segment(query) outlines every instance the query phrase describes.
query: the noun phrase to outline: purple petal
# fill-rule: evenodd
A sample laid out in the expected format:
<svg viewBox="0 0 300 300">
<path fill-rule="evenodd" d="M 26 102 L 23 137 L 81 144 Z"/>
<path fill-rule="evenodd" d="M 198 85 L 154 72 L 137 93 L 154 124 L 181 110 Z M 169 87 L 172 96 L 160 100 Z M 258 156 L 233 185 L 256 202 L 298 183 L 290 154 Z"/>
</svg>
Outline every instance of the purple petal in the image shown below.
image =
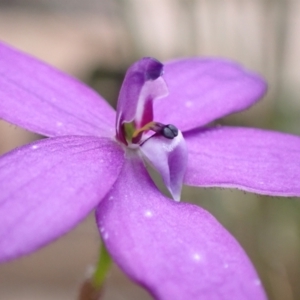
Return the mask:
<svg viewBox="0 0 300 300">
<path fill-rule="evenodd" d="M 168 139 L 161 135 L 155 135 L 150 138 L 142 145 L 141 150 L 143 154 L 145 160 L 151 164 L 159 173 L 162 177 L 164 183 L 170 192 L 175 201 L 179 201 L 183 182 L 184 175 L 186 170 L 187 162 L 187 155 L 188 155 L 185 142 L 181 132 L 179 130 L 177 137 L 172 139 Z"/>
<path fill-rule="evenodd" d="M 246 128 L 217 127 L 211 129 L 194 131 L 185 135 L 189 156 L 188 166 L 184 182 L 185 184 L 199 186 L 211 186 L 232 187 L 261 194 L 281 196 L 300 196 L 300 138 L 292 135 L 275 132 L 256 129 Z"/>
<path fill-rule="evenodd" d="M 94 208 L 112 186 L 120 171 L 124 155 L 120 147 L 114 142 L 105 138 L 70 136 L 42 140 L 15 150 L 3 156 L 0 161 L 0 261 L 6 261 L 31 252 L 44 245 L 70 230 Z"/>
<path fill-rule="evenodd" d="M 236 63 L 219 59 L 206 58 L 206 59 L 193 58 L 174 61 L 165 64 L 164 68 L 165 72 L 163 76 L 169 89 L 169 96 L 154 102 L 154 117 L 155 121 L 167 124 L 170 123 L 175 125 L 183 132 L 206 124 L 226 115 L 246 109 L 258 101 L 264 94 L 266 90 L 266 84 L 262 78 L 244 69 Z"/>
<path fill-rule="evenodd" d="M 134 121 L 137 128 L 141 127 L 153 120 L 153 115 L 152 100 L 165 96 L 167 93 L 167 88 L 164 81 L 161 76 L 163 71 L 163 65 L 158 61 L 152 58 L 142 58 L 142 59 L 133 64 L 127 71 L 119 96 L 117 108 L 117 135 L 120 141 L 125 141 L 122 130 L 122 124 L 126 122 L 127 123 Z"/>
<path fill-rule="evenodd" d="M 48 136 L 73 135 L 113 136 L 115 114 L 113 110 L 105 100 L 95 92 L 83 84 L 53 68 L 27 55 L 0 43 L 0 117 L 10 122 L 37 133 Z"/>
<path fill-rule="evenodd" d="M 230 300 L 235 299 L 253 299 L 257 300 L 266 299 L 258 277 L 244 251 L 230 234 L 206 211 L 194 205 L 176 202 L 166 198 L 157 190 L 140 162 L 132 160 L 125 163 L 119 178 L 110 192 L 100 204 L 96 213 L 99 229 L 107 248 L 114 260 L 133 280 L 142 285 L 157 299 L 205 299 L 209 300 L 216 299 Z"/>
</svg>

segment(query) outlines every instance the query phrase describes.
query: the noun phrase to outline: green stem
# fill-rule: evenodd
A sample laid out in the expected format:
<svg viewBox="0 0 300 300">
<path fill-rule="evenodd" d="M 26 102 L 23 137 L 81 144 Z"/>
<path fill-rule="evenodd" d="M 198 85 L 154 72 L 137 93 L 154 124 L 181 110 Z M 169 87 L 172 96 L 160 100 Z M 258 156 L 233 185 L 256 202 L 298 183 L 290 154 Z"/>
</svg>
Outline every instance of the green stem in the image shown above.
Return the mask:
<svg viewBox="0 0 300 300">
<path fill-rule="evenodd" d="M 93 283 L 95 288 L 99 289 L 101 288 L 106 277 L 107 273 L 110 268 L 112 261 L 110 256 L 103 242 L 102 241 L 99 255 L 99 259 L 97 264 L 96 269 L 93 275 Z"/>
</svg>

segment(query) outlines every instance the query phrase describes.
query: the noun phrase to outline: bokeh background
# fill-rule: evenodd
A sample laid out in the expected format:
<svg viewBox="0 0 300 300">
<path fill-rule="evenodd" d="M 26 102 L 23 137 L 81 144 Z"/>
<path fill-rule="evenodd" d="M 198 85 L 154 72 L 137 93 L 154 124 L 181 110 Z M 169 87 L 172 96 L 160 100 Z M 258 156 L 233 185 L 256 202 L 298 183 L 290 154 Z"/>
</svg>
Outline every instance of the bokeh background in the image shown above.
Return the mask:
<svg viewBox="0 0 300 300">
<path fill-rule="evenodd" d="M 225 57 L 233 59 L 263 75 L 269 83 L 269 92 L 261 102 L 249 110 L 223 119 L 219 123 L 273 129 L 300 135 L 300 0 L 84 0 L 0 0 L 0 39 L 39 58 L 60 69 L 79 78 L 99 91 L 111 104 L 115 105 L 119 88 L 125 71 L 128 65 L 142 56 L 153 56 L 162 61 L 175 57 L 200 55 Z M 300 199 L 265 197 L 233 190 L 184 188 L 183 198 L 187 201 L 197 203 L 211 212 L 241 243 L 256 266 L 270 299 L 275 300 L 300 299 Z M 76 299 L 80 285 L 97 259 L 97 254 L 100 242 L 92 214 L 74 230 L 49 246 L 27 257 L 0 266 L 0 299 L 10 300 L 61 299 Z M 115 265 L 109 276 L 103 299 L 152 299 L 145 291 L 131 282 Z M 0 153 L 4 153 L 17 146 L 40 137 L 0 120 Z"/>
</svg>

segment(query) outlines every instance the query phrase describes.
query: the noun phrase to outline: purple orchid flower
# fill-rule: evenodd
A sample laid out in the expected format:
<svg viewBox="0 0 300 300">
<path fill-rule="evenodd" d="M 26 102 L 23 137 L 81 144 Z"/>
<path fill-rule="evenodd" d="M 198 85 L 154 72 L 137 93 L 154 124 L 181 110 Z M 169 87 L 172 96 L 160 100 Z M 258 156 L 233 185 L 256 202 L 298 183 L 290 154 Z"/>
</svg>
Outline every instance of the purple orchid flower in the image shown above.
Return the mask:
<svg viewBox="0 0 300 300">
<path fill-rule="evenodd" d="M 204 126 L 217 118 L 251 107 L 265 92 L 267 86 L 260 77 L 245 70 L 235 63 L 218 59 L 186 59 L 173 61 L 163 64 L 151 58 L 143 58 L 129 68 L 120 92 L 117 113 L 96 93 L 81 83 L 25 54 L 0 43 L 0 117 L 29 130 L 50 137 L 13 150 L 0 158 L 0 261 L 4 262 L 32 252 L 52 241 L 70 230 L 96 207 L 96 218 L 100 234 L 112 258 L 134 281 L 142 285 L 157 299 L 267 299 L 257 274 L 244 251 L 230 234 L 206 210 L 194 205 L 178 202 L 182 185 L 233 187 L 262 194 L 292 196 L 300 196 L 300 138 L 291 135 L 255 129 Z M 165 184 L 176 201 L 167 198 L 160 193 L 146 171 L 145 163 L 149 163 L 160 173 Z"/>
</svg>

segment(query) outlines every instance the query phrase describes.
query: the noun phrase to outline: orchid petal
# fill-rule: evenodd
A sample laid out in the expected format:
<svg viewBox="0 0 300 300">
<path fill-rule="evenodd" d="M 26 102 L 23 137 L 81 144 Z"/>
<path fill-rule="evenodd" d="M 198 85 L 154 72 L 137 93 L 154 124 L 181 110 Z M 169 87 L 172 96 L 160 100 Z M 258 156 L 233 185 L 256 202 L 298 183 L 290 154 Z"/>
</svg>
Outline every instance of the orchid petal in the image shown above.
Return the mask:
<svg viewBox="0 0 300 300">
<path fill-rule="evenodd" d="M 159 173 L 162 177 L 164 183 L 170 192 L 174 199 L 174 200 L 179 201 L 182 187 L 183 179 L 186 170 L 187 162 L 187 158 L 188 154 L 185 142 L 181 132 L 179 131 L 177 136 L 172 139 L 168 139 L 161 135 L 155 135 L 150 138 L 142 145 L 141 150 L 145 161 L 150 163 Z"/>
<path fill-rule="evenodd" d="M 7 121 L 34 132 L 47 136 L 76 135 L 112 136 L 114 124 L 115 114 L 113 110 L 105 100 L 95 92 L 80 82 L 41 62 L 0 42 L 0 117 Z"/>
<path fill-rule="evenodd" d="M 118 138 L 123 142 L 124 139 L 121 127 L 125 122 L 128 123 L 134 121 L 137 128 L 141 127 L 153 120 L 153 116 L 152 101 L 166 95 L 168 91 L 164 81 L 161 76 L 163 71 L 163 65 L 158 61 L 152 58 L 143 58 L 135 63 L 128 69 L 120 91 L 117 109 L 117 123 L 116 125 Z"/>
<path fill-rule="evenodd" d="M 108 191 L 117 178 L 124 159 L 123 151 L 115 142 L 106 138 L 71 136 L 41 140 L 15 150 L 1 157 L 0 162 L 0 261 L 6 261 L 31 252 L 55 239 L 70 230 L 94 208 Z"/>
<path fill-rule="evenodd" d="M 206 124 L 226 115 L 246 109 L 257 102 L 264 94 L 266 90 L 266 84 L 262 78 L 244 69 L 236 63 L 219 59 L 214 59 L 210 58 L 204 59 L 195 58 L 193 59 L 184 59 L 170 62 L 165 64 L 164 69 L 164 78 L 169 90 L 169 95 L 154 103 L 154 119 L 165 124 L 171 123 L 178 127 L 183 132 Z"/>
<path fill-rule="evenodd" d="M 179 203 L 166 198 L 157 190 L 141 163 L 131 158 L 124 165 L 119 177 L 114 186 L 97 208 L 96 215 L 98 226 L 106 247 L 117 264 L 135 281 L 143 286 L 157 299 L 209 299 L 238 300 L 251 299 L 261 300 L 266 298 L 257 275 L 244 251 L 231 235 L 206 211 L 197 206 L 185 203 Z"/>
<path fill-rule="evenodd" d="M 247 128 L 218 127 L 204 130 L 196 130 L 185 135 L 189 156 L 188 166 L 184 182 L 185 184 L 197 186 L 210 186 L 231 187 L 261 194 L 279 196 L 300 196 L 300 138 L 292 135 L 263 130 Z"/>
</svg>

